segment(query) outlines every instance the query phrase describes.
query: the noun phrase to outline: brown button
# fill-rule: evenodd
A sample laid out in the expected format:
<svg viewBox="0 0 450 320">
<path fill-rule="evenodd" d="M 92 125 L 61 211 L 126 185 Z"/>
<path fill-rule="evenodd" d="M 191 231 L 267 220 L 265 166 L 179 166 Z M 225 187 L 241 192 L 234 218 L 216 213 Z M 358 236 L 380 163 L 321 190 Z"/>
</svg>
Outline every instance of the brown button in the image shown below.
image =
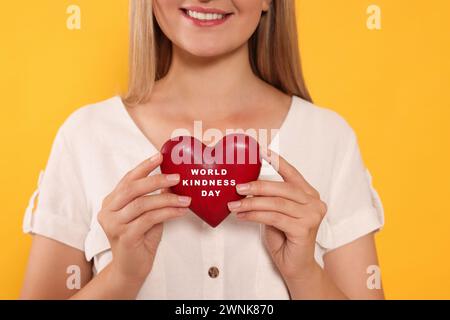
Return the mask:
<svg viewBox="0 0 450 320">
<path fill-rule="evenodd" d="M 216 267 L 210 267 L 208 271 L 208 275 L 212 278 L 217 278 L 219 275 L 219 269 Z"/>
</svg>

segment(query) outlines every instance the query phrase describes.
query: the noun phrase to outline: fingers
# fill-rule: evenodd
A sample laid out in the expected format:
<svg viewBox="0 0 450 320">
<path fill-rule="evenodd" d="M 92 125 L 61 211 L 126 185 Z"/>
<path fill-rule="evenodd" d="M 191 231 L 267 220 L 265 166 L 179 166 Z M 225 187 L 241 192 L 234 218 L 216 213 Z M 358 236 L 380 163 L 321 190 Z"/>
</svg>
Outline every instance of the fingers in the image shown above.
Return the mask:
<svg viewBox="0 0 450 320">
<path fill-rule="evenodd" d="M 240 184 L 236 186 L 237 192 L 242 195 L 267 196 L 281 197 L 303 204 L 307 204 L 311 200 L 310 198 L 311 196 L 306 193 L 302 189 L 295 186 L 290 183 L 281 181 L 271 181 L 257 180 L 244 184 Z"/>
<path fill-rule="evenodd" d="M 113 199 L 111 203 L 111 210 L 117 211 L 120 210 L 133 200 L 144 195 L 151 193 L 161 188 L 167 188 L 175 185 L 179 183 L 180 179 L 180 174 L 158 174 L 156 175 L 152 175 L 141 179 L 128 182 L 119 185 L 117 189 L 113 192 L 114 194 Z"/>
<path fill-rule="evenodd" d="M 273 151 L 268 149 L 267 150 L 261 149 L 261 155 L 266 161 L 270 163 L 275 170 L 280 174 L 284 181 L 289 182 L 301 186 L 306 193 L 312 196 L 317 197 L 319 196 L 318 192 L 308 183 L 300 172 L 293 166 L 281 156 Z"/>
<path fill-rule="evenodd" d="M 251 221 L 261 223 L 267 225 L 272 226 L 290 236 L 294 236 L 298 232 L 297 227 L 297 219 L 287 216 L 277 212 L 265 211 L 252 211 L 244 213 L 239 213 L 235 216 L 241 220 Z"/>
<path fill-rule="evenodd" d="M 144 196 L 140 197 L 136 199 L 131 202 L 121 210 L 118 214 L 120 223 L 126 224 L 139 217 L 142 213 L 166 207 L 189 207 L 191 201 L 191 197 L 179 196 L 168 192 L 164 192 L 159 194 Z"/>
<path fill-rule="evenodd" d="M 184 216 L 188 212 L 188 208 L 179 208 L 167 207 L 147 212 L 145 213 L 127 225 L 127 233 L 135 239 L 139 239 L 149 231 L 154 226 L 160 223 L 173 219 Z"/>
<path fill-rule="evenodd" d="M 169 188 L 161 188 L 160 191 L 161 194 L 167 193 L 171 193 L 170 192 Z"/>
<path fill-rule="evenodd" d="M 143 178 L 147 176 L 161 164 L 162 160 L 161 152 L 160 154 L 158 151 L 158 153 L 149 158 L 142 162 L 136 167 L 130 171 L 123 177 L 119 183 L 119 184 L 131 182 L 131 181 Z"/>
<path fill-rule="evenodd" d="M 288 216 L 295 218 L 300 218 L 306 216 L 299 204 L 293 201 L 284 198 L 278 197 L 250 197 L 244 199 L 228 203 L 228 207 L 230 211 L 235 213 L 239 212 L 256 211 L 275 211 Z"/>
</svg>

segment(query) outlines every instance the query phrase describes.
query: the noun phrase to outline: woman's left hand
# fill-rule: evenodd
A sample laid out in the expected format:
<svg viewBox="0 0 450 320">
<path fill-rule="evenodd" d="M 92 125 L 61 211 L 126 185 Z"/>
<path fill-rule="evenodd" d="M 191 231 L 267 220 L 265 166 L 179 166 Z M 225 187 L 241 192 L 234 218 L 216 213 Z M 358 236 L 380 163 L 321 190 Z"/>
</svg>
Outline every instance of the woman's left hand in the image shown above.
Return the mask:
<svg viewBox="0 0 450 320">
<path fill-rule="evenodd" d="M 241 220 L 257 222 L 265 224 L 265 245 L 274 262 L 284 279 L 287 283 L 299 281 L 309 276 L 311 272 L 317 270 L 317 264 L 314 258 L 315 242 L 319 226 L 327 211 L 327 206 L 320 198 L 318 191 L 313 188 L 296 169 L 283 158 L 272 151 L 267 152 L 261 151 L 262 156 L 278 171 L 284 181 L 268 181 L 258 180 L 236 186 L 239 194 L 252 196 L 228 204 L 230 211 L 236 213 L 236 217 Z"/>
</svg>

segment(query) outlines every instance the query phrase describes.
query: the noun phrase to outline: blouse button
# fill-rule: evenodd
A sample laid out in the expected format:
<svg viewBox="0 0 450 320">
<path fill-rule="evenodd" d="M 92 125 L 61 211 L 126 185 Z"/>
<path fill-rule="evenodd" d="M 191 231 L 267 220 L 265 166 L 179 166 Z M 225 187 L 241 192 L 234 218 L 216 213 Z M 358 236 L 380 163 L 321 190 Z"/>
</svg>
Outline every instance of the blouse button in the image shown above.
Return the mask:
<svg viewBox="0 0 450 320">
<path fill-rule="evenodd" d="M 209 267 L 208 274 L 210 278 L 217 278 L 219 274 L 219 269 L 216 267 L 211 267 L 210 269 Z"/>
</svg>

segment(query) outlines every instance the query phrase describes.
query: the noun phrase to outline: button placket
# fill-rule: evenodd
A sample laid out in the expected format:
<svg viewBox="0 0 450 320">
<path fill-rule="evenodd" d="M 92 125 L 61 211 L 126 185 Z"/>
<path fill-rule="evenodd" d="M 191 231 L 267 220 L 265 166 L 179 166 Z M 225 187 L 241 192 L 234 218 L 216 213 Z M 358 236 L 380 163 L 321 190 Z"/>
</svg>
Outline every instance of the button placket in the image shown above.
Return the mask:
<svg viewBox="0 0 450 320">
<path fill-rule="evenodd" d="M 205 299 L 223 299 L 224 285 L 224 254 L 223 231 L 221 227 L 211 228 L 207 223 L 203 222 L 201 241 L 203 257 L 201 274 L 202 272 L 203 284 L 203 294 Z"/>
</svg>

